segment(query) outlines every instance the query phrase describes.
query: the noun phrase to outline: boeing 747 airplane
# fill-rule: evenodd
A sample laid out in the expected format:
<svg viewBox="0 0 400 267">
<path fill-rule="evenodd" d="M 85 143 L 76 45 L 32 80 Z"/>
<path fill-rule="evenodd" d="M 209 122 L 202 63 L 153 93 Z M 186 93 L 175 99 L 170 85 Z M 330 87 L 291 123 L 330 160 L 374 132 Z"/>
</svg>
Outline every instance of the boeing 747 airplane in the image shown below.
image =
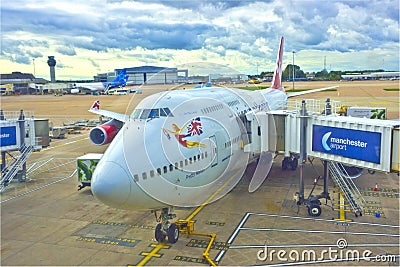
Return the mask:
<svg viewBox="0 0 400 267">
<path fill-rule="evenodd" d="M 280 109 L 286 105 L 288 97 L 325 90 L 333 87 L 312 90 L 290 94 L 286 94 L 281 83 L 282 70 L 283 36 L 280 41 L 275 71 L 271 87 L 267 89 L 252 91 L 229 88 L 205 87 L 201 89 L 177 90 L 158 93 L 150 96 L 141 101 L 130 116 L 100 109 L 97 104 L 88 111 L 114 119 L 93 129 L 90 134 L 91 141 L 98 146 L 111 143 L 96 168 L 92 180 L 92 192 L 97 199 L 111 207 L 136 210 L 145 209 L 156 211 L 161 210 L 161 222 L 156 226 L 155 237 L 161 243 L 168 235 L 168 241 L 173 244 L 178 240 L 179 230 L 176 224 L 170 223 L 172 207 L 194 207 L 221 198 L 233 188 L 241 178 L 249 161 L 257 159 L 259 163 L 249 186 L 249 191 L 253 193 L 263 182 L 272 166 L 273 150 L 256 152 L 249 149 L 257 132 L 250 119 L 255 112 Z M 266 128 L 257 131 L 275 131 L 273 123 Z"/>
<path fill-rule="evenodd" d="M 80 92 L 78 88 L 83 88 L 92 92 L 101 91 L 107 92 L 107 90 L 118 87 L 123 87 L 128 85 L 132 85 L 133 83 L 128 81 L 129 76 L 127 75 L 126 74 L 126 69 L 124 69 L 119 72 L 117 76 L 113 81 L 109 82 L 101 82 L 81 83 L 76 83 L 74 84 L 76 88 L 71 90 L 71 93 L 78 93 Z"/>
</svg>

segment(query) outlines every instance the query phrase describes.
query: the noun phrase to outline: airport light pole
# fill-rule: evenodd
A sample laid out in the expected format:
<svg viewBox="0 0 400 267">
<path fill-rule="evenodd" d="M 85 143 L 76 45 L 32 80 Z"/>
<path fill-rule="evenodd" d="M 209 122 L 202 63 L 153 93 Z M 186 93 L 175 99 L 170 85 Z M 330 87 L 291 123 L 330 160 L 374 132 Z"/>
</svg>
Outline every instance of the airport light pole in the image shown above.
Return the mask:
<svg viewBox="0 0 400 267">
<path fill-rule="evenodd" d="M 259 63 L 257 61 L 256 66 L 257 69 L 256 72 L 257 77 L 259 73 L 258 72 Z"/>
<path fill-rule="evenodd" d="M 35 58 L 32 59 L 33 63 L 33 68 L 34 76 L 36 79 L 35 74 Z"/>
<path fill-rule="evenodd" d="M 294 90 L 294 84 L 295 74 L 294 59 L 295 51 L 292 51 L 293 55 L 292 64 L 292 87 L 293 87 L 292 89 Z"/>
</svg>

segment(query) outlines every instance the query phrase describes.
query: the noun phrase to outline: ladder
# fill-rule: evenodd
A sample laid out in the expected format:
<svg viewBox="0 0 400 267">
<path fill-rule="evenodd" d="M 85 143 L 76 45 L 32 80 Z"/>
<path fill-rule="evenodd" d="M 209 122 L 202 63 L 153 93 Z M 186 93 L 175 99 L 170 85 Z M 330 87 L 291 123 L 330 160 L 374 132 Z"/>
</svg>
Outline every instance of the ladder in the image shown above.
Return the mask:
<svg viewBox="0 0 400 267">
<path fill-rule="evenodd" d="M 33 151 L 33 146 L 25 146 L 21 148 L 21 153 L 17 159 L 10 165 L 5 167 L 1 172 L 1 174 L 0 193 L 4 191 L 5 187 L 9 185 L 20 169 L 27 160 L 32 153 Z"/>
<path fill-rule="evenodd" d="M 366 203 L 360 192 L 352 180 L 353 179 L 347 178 L 342 176 L 338 166 L 336 166 L 341 163 L 328 162 L 329 170 L 331 178 L 333 179 L 335 183 L 339 188 L 350 207 L 350 209 L 354 212 L 356 217 L 358 216 L 362 216 L 364 205 L 365 207 Z M 341 171 L 345 171 L 343 167 Z"/>
</svg>

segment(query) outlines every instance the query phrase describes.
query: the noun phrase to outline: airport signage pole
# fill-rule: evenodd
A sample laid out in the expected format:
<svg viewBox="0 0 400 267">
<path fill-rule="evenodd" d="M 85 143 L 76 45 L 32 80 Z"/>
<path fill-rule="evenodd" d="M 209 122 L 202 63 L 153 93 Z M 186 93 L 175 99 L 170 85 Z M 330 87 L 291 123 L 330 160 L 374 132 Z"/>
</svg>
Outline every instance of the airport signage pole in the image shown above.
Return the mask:
<svg viewBox="0 0 400 267">
<path fill-rule="evenodd" d="M 292 84 L 293 88 L 292 89 L 294 90 L 295 73 L 294 58 L 295 51 L 292 51 L 293 55 L 292 66 L 292 77 L 293 75 L 292 80 Z"/>
</svg>

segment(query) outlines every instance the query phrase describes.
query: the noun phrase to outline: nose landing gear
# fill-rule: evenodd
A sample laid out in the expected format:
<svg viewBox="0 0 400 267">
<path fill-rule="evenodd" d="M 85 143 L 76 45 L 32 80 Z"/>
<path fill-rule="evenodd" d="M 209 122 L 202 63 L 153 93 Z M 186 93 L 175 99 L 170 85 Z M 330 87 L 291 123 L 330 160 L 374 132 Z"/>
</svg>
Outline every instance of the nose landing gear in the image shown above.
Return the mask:
<svg viewBox="0 0 400 267">
<path fill-rule="evenodd" d="M 163 208 L 161 212 L 161 214 L 159 218 L 158 219 L 156 215 L 157 222 L 158 220 L 159 222 L 156 227 L 155 232 L 155 239 L 160 243 L 165 241 L 166 237 L 168 237 L 168 242 L 173 244 L 177 242 L 179 238 L 179 230 L 178 226 L 174 223 L 170 223 L 169 220 L 175 218 L 176 214 L 171 214 L 169 208 Z"/>
</svg>

